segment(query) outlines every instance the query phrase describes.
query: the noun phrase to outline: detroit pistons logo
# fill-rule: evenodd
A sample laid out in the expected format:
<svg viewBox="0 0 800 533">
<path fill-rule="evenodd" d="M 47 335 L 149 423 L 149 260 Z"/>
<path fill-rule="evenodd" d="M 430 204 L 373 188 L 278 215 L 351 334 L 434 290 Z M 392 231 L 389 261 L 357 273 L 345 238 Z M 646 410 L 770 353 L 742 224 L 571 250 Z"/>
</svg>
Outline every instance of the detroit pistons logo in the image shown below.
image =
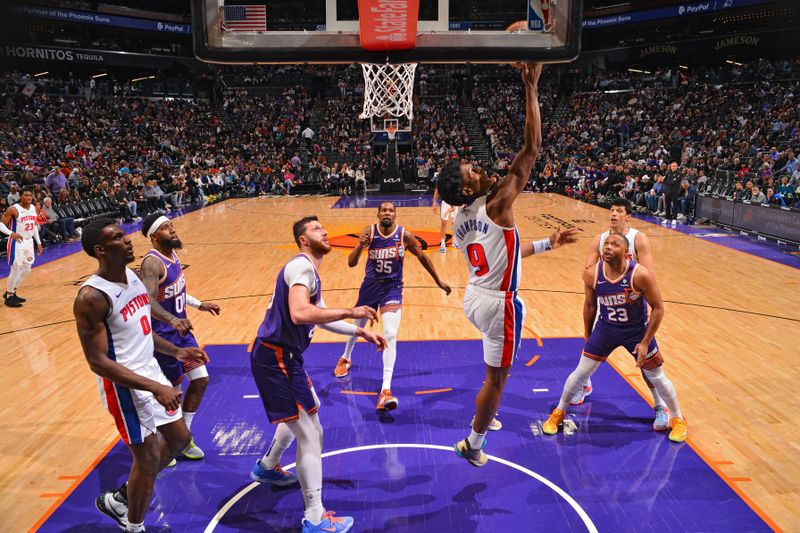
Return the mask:
<svg viewBox="0 0 800 533">
<path fill-rule="evenodd" d="M 176 415 L 178 411 L 177 409 L 173 410 L 170 410 L 165 408 L 166 414 L 169 416 L 174 416 Z"/>
</svg>

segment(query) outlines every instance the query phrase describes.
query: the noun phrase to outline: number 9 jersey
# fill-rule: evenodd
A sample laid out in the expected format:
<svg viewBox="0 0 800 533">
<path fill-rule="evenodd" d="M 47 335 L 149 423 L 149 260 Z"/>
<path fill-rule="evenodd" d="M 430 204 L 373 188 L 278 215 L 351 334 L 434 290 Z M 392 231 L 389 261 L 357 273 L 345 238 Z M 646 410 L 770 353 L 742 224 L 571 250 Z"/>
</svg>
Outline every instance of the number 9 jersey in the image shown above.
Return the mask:
<svg viewBox="0 0 800 533">
<path fill-rule="evenodd" d="M 516 228 L 503 228 L 490 219 L 486 211 L 486 196 L 482 196 L 466 206 L 459 209 L 454 221 L 454 238 L 465 254 L 470 268 L 470 274 L 464 298 L 465 315 L 482 334 L 484 360 L 487 365 L 494 367 L 509 367 L 516 356 L 521 342 L 521 333 L 526 313 L 524 304 L 517 294 L 521 278 L 521 258 L 518 232 Z"/>
<path fill-rule="evenodd" d="M 486 196 L 482 196 L 471 203 L 459 209 L 454 221 L 454 238 L 464 253 L 470 266 L 469 284 L 493 291 L 517 292 L 521 278 L 521 260 L 519 238 L 517 227 L 507 228 L 499 226 L 490 219 L 486 211 Z"/>
</svg>

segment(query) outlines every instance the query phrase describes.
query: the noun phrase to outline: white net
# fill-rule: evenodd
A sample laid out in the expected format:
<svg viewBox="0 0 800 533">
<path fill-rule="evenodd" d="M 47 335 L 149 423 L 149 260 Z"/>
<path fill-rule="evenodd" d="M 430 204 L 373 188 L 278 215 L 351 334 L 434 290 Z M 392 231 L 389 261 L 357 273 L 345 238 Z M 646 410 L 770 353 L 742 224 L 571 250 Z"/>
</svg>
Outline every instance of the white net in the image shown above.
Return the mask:
<svg viewBox="0 0 800 533">
<path fill-rule="evenodd" d="M 413 120 L 413 92 L 416 63 L 392 64 L 381 64 L 361 63 L 362 69 L 365 81 L 364 104 L 360 118 L 364 119 L 376 117 L 404 117 L 410 124 Z"/>
</svg>

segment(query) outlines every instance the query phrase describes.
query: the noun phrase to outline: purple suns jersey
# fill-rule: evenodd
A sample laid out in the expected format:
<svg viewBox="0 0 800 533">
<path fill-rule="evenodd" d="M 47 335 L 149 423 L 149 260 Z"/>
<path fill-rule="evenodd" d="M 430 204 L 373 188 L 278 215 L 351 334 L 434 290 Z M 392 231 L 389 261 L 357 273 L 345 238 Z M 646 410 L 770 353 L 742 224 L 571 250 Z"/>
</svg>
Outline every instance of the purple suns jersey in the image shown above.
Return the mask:
<svg viewBox="0 0 800 533">
<path fill-rule="evenodd" d="M 595 280 L 595 289 L 599 312 L 599 320 L 611 326 L 627 328 L 643 328 L 647 325 L 648 319 L 647 301 L 643 295 L 635 290 L 633 283 L 635 273 L 639 266 L 634 260 L 628 260 L 625 272 L 615 280 L 607 279 L 604 270 L 604 262 L 601 258 L 596 267 Z"/>
<path fill-rule="evenodd" d="M 277 277 L 274 291 L 266 312 L 265 317 L 258 330 L 258 340 L 284 348 L 296 356 L 300 356 L 310 344 L 314 329 L 313 325 L 295 325 L 291 318 L 288 301 L 290 287 L 296 284 L 302 284 L 307 286 L 309 290 L 312 304 L 319 305 L 321 300 L 321 282 L 318 274 L 310 259 L 301 253 L 286 264 L 281 270 Z"/>
<path fill-rule="evenodd" d="M 388 236 L 383 236 L 377 226 L 373 224 L 370 229 L 370 241 L 367 258 L 365 276 L 365 281 L 394 281 L 402 285 L 403 277 L 403 266 L 405 251 L 403 244 L 404 234 L 404 228 L 398 225 L 393 233 Z"/>
<path fill-rule="evenodd" d="M 177 256 L 173 251 L 172 258 L 168 258 L 155 250 L 149 250 L 145 257 L 153 257 L 161 261 L 165 269 L 165 273 L 159 281 L 157 300 L 166 311 L 178 318 L 186 319 L 186 283 L 180 262 Z M 176 331 L 171 325 L 152 318 L 153 330 L 161 336 L 169 335 Z"/>
</svg>

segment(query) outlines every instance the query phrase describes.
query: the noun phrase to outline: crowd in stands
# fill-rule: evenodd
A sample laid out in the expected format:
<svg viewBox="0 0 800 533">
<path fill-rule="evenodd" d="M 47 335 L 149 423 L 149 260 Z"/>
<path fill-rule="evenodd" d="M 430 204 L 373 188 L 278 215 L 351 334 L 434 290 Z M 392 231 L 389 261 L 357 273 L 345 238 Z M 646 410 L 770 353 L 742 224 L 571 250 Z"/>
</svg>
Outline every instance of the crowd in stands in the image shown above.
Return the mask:
<svg viewBox="0 0 800 533">
<path fill-rule="evenodd" d="M 259 94 L 245 88 L 227 89 L 218 102 L 201 99 L 156 99 L 101 90 L 102 78 L 94 86 L 95 96 L 68 87 L 86 84 L 73 75 L 38 79 L 13 71 L 0 76 L 0 118 L 5 126 L 0 132 L 0 212 L 15 201 L 22 187 L 32 189 L 49 241 L 72 239 L 87 218 L 103 212 L 129 221 L 155 210 L 176 209 L 231 196 L 286 195 L 304 192 L 343 194 L 366 189 L 386 168 L 385 154 L 374 150 L 369 121 L 358 119 L 363 97 L 363 82 L 359 66 L 329 68 L 322 77 L 329 87 L 319 96 L 303 76 L 311 66 L 296 67 L 247 67 L 239 76 L 250 84 L 295 81 Z M 579 199 L 602 202 L 623 195 L 639 210 L 675 218 L 691 218 L 695 195 L 704 191 L 750 201 L 794 207 L 800 197 L 800 114 L 800 61 L 761 61 L 739 67 L 707 68 L 676 76 L 667 70 L 657 72 L 651 83 L 624 73 L 587 72 L 573 92 L 563 92 L 564 80 L 576 74 L 565 67 L 545 70 L 539 91 L 544 125 L 542 154 L 528 184 L 530 190 L 563 192 Z M 416 97 L 411 151 L 401 151 L 400 168 L 407 181 L 435 182 L 437 169 L 449 158 L 473 158 L 475 148 L 462 119 L 462 105 L 474 107 L 492 154 L 492 171 L 504 174 L 521 144 L 525 102 L 518 71 L 508 66 L 461 67 L 449 84 L 437 68 L 426 65 L 416 83 L 425 82 L 427 95 Z M 24 90 L 33 82 L 35 91 Z"/>
</svg>

